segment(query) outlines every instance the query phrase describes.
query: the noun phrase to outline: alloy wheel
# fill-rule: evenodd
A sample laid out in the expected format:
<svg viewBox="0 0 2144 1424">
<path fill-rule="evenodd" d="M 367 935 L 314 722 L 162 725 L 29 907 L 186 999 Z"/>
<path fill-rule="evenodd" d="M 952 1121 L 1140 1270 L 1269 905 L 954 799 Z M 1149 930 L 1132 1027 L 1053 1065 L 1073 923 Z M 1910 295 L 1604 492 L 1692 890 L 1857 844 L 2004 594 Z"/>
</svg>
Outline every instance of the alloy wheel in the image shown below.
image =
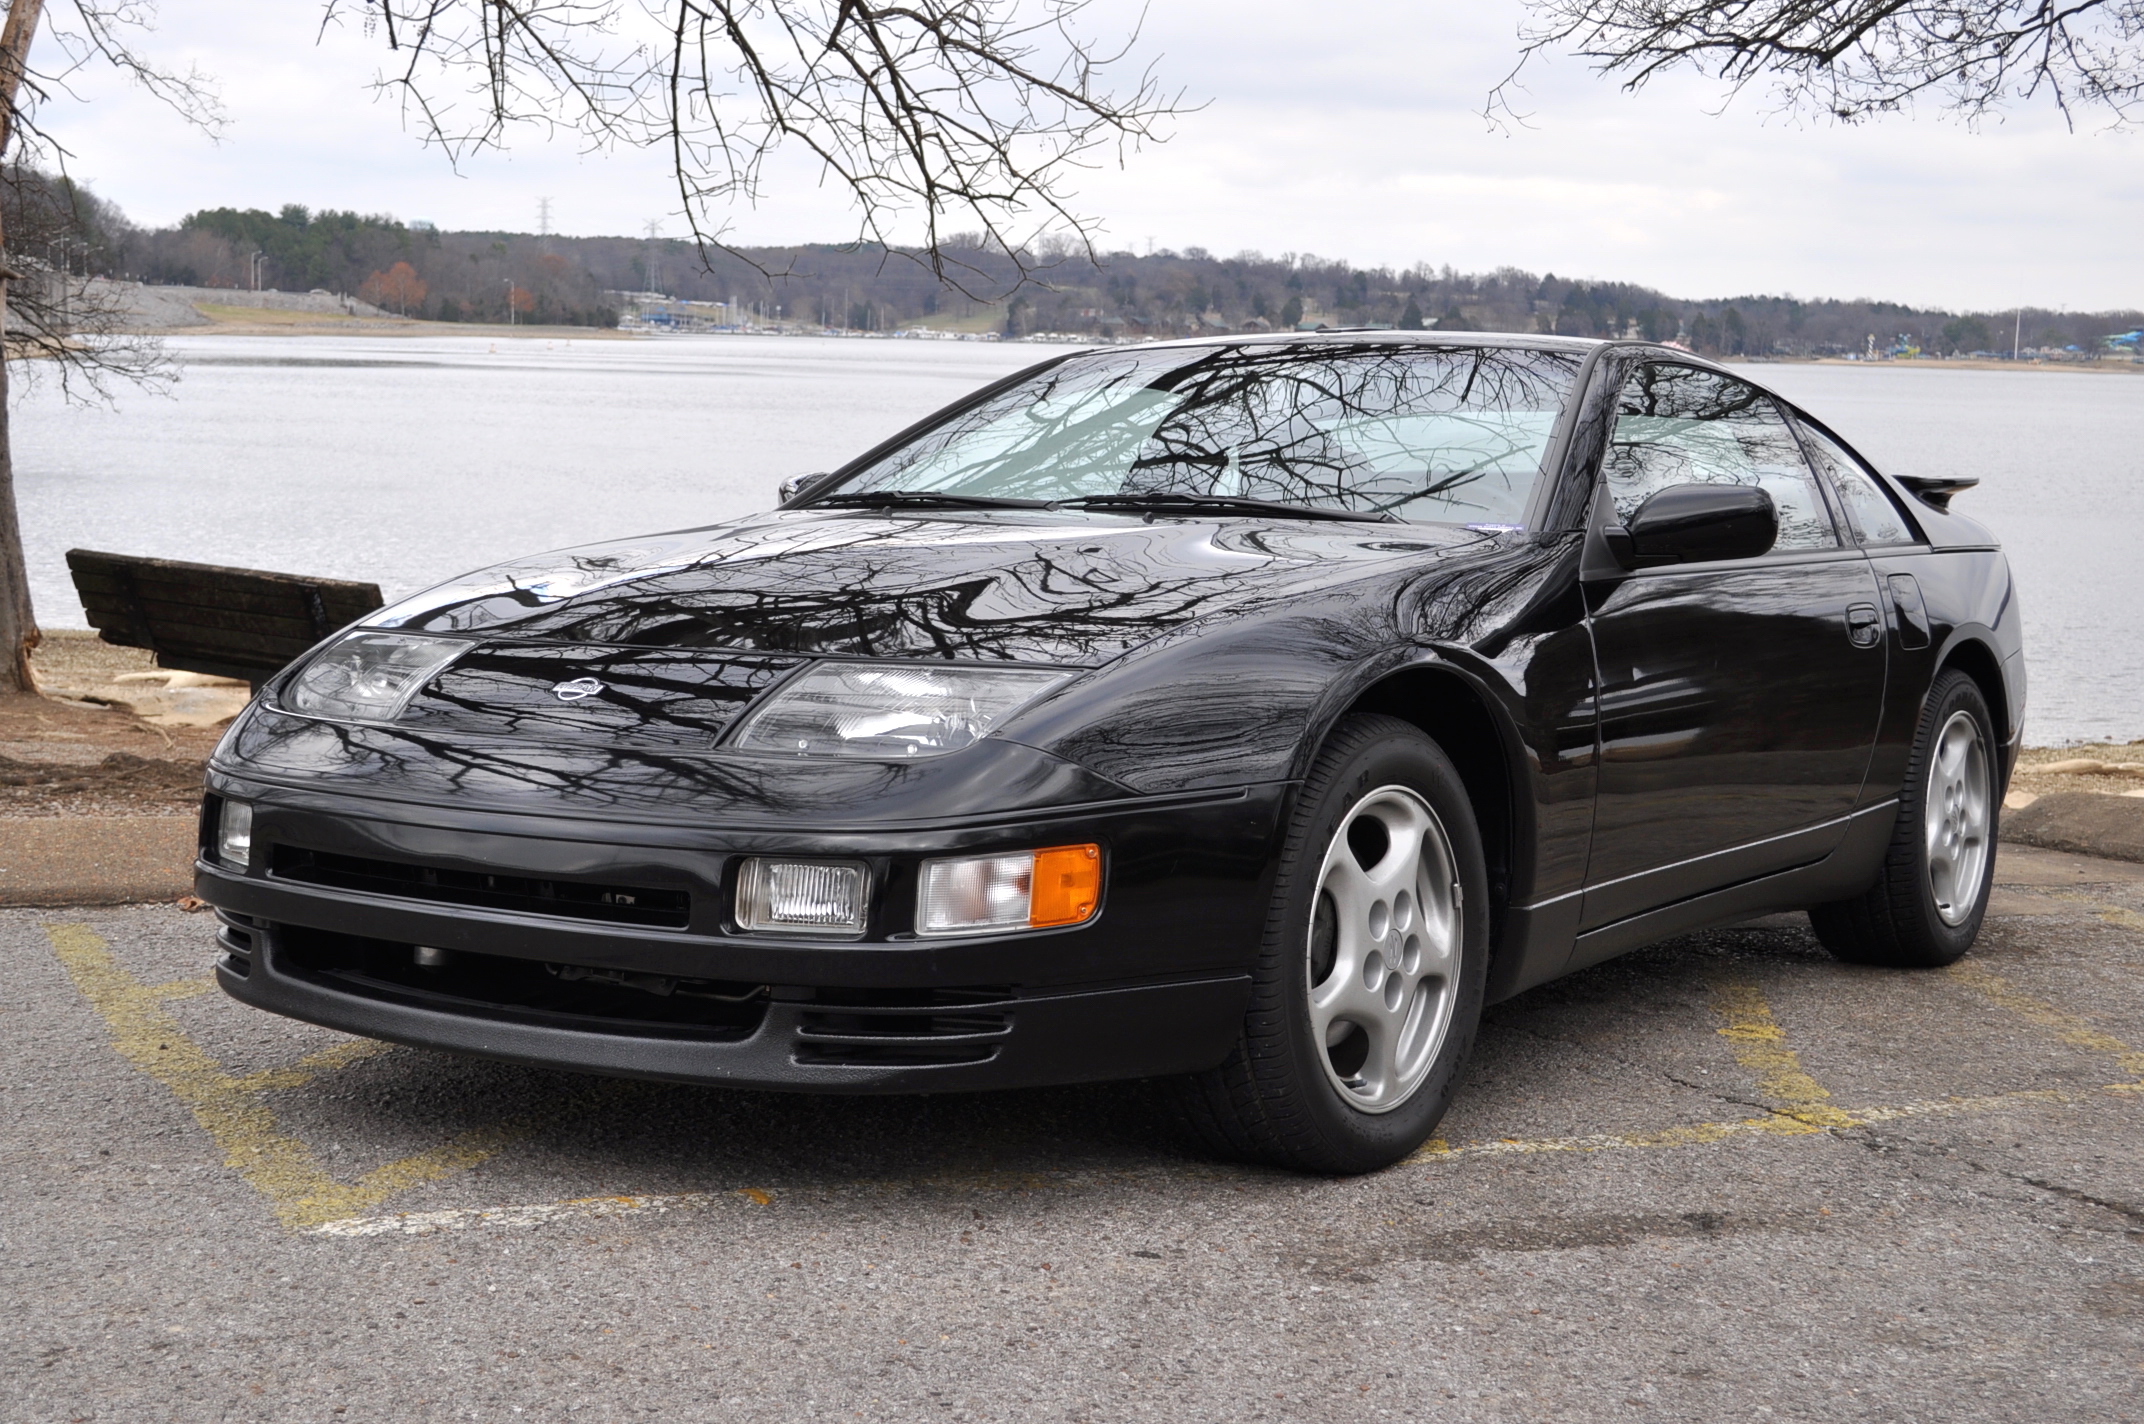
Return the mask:
<svg viewBox="0 0 2144 1424">
<path fill-rule="evenodd" d="M 1382 1114 L 1400 1106 L 1421 1086 L 1438 1057 L 1454 1013 L 1463 929 L 1457 862 L 1444 827 L 1422 796 L 1395 784 L 1369 792 L 1343 818 L 1322 863 L 1306 958 L 1312 1030 L 1326 1074 L 1346 1102 L 1363 1111 Z"/>
<path fill-rule="evenodd" d="M 1966 921 L 1977 907 L 1988 853 L 1992 798 L 1988 758 L 1977 720 L 1963 709 L 1947 719 L 1935 741 L 1923 809 L 1928 879 L 1937 913 L 1947 925 L 1956 926 Z"/>
</svg>

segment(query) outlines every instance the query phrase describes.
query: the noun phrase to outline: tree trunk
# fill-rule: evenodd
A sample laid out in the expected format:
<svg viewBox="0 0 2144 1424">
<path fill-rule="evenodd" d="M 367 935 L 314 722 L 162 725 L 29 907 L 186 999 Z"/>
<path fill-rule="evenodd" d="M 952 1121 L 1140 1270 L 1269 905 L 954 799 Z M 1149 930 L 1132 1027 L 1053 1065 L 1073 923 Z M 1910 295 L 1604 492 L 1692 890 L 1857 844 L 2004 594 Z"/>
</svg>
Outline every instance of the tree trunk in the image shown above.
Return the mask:
<svg viewBox="0 0 2144 1424">
<path fill-rule="evenodd" d="M 41 638 L 34 619 L 14 492 L 9 419 L 7 362 L 0 359 L 0 693 L 34 691 L 28 655 Z M 0 302 L 4 302 L 5 279 L 0 277 Z"/>
<path fill-rule="evenodd" d="M 28 658 L 41 637 L 35 623 L 14 492 L 5 349 L 5 323 L 7 280 L 4 224 L 0 224 L 0 694 L 35 691 Z M 10 0 L 5 26 L 0 26 L 0 161 L 4 158 L 14 133 L 18 98 L 44 0 Z"/>
</svg>

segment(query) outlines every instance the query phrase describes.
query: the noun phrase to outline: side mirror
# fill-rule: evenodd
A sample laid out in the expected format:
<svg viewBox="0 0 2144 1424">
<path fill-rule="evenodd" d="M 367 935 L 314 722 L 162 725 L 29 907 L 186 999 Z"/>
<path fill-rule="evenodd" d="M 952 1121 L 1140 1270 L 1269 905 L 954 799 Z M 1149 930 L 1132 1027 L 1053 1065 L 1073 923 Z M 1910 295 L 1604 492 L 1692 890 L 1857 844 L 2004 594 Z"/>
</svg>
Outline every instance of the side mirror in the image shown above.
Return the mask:
<svg viewBox="0 0 2144 1424">
<path fill-rule="evenodd" d="M 1770 551 L 1778 539 L 1777 510 L 1769 493 L 1754 486 L 1694 484 L 1669 487 L 1650 496 L 1631 517 L 1627 529 L 1608 529 L 1608 542 L 1624 566 L 1632 568 L 1674 563 L 1753 558 Z"/>
<path fill-rule="evenodd" d="M 828 472 L 816 472 L 814 473 L 792 476 L 780 482 L 778 489 L 778 505 L 785 506 L 803 494 L 807 493 L 819 483 L 828 478 Z"/>
</svg>

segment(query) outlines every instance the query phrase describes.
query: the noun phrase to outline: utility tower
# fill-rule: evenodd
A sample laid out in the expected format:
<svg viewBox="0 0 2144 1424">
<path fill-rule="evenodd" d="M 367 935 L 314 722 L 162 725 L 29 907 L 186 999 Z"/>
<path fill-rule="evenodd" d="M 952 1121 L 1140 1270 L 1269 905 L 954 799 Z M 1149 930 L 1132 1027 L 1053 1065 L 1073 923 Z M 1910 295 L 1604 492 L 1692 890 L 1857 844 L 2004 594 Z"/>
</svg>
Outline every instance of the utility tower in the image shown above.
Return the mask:
<svg viewBox="0 0 2144 1424">
<path fill-rule="evenodd" d="M 547 196 L 540 196 L 537 201 L 538 233 L 544 251 L 549 252 L 549 238 L 551 234 L 551 198 Z"/>
</svg>

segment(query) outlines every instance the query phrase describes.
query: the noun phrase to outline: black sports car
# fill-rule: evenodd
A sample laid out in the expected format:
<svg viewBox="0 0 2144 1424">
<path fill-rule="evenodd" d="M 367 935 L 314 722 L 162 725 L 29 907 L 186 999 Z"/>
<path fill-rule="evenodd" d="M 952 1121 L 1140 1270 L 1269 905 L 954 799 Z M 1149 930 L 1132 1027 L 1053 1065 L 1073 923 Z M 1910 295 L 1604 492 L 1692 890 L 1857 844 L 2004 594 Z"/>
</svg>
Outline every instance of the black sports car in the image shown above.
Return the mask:
<svg viewBox="0 0 2144 1424">
<path fill-rule="evenodd" d="M 1803 906 L 1825 945 L 1848 960 L 1903 966 L 1951 962 L 1977 935 L 2025 699 L 2016 593 L 1996 540 L 1947 505 L 1963 481 L 1886 479 L 1816 421 L 1737 375 L 1662 345 L 1431 333 L 1328 333 L 1142 346 L 1064 356 L 997 383 L 830 474 L 792 482 L 776 511 L 701 529 L 567 551 L 476 573 L 374 614 L 283 672 L 232 728 L 212 761 L 196 886 L 222 919 L 219 982 L 246 1003 L 359 1034 L 496 1059 L 687 1082 L 841 1092 L 921 1092 L 1141 1077 L 1171 1079 L 1186 1115 L 1219 1151 L 1326 1172 L 1373 1169 L 1421 1145 L 1450 1103 L 1483 1006 L 1668 935 Z"/>
</svg>

